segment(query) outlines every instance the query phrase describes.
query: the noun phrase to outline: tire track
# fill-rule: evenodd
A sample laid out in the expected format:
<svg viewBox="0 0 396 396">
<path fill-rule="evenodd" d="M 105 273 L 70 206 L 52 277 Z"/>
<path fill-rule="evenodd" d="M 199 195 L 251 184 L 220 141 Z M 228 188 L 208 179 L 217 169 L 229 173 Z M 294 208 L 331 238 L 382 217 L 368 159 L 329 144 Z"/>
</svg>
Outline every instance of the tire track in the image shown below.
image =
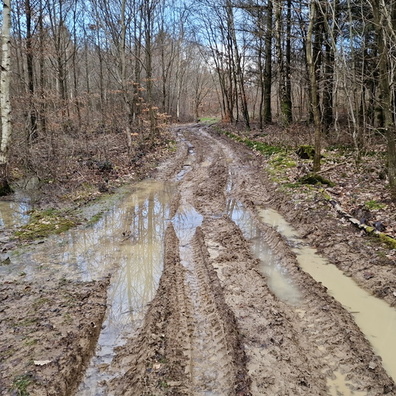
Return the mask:
<svg viewBox="0 0 396 396">
<path fill-rule="evenodd" d="M 182 153 L 177 155 L 178 166 L 171 166 L 172 172 L 162 172 L 168 179 L 177 180 L 178 195 L 172 206 L 173 218 L 166 234 L 165 268 L 156 297 L 152 303 L 139 336 L 129 341 L 118 357 L 118 365 L 128 367 L 127 373 L 109 386 L 114 395 L 201 395 L 314 396 L 337 395 L 329 386 L 329 378 L 344 385 L 343 395 L 374 396 L 391 392 L 392 383 L 352 318 L 326 291 L 324 287 L 299 268 L 294 254 L 284 239 L 272 228 L 260 222 L 257 210 L 268 202 L 271 195 L 271 185 L 260 178 L 261 164 L 254 154 L 242 147 L 198 128 L 185 127 L 178 131 L 183 140 Z M 269 289 L 266 277 L 259 270 L 259 261 L 253 257 L 249 241 L 229 216 L 230 198 L 242 203 L 252 219 L 252 225 L 260 231 L 257 235 L 267 243 L 276 261 L 285 269 L 295 285 L 299 288 L 301 296 L 297 305 L 285 303 Z M 179 173 L 185 164 L 189 165 L 187 171 Z"/>
</svg>

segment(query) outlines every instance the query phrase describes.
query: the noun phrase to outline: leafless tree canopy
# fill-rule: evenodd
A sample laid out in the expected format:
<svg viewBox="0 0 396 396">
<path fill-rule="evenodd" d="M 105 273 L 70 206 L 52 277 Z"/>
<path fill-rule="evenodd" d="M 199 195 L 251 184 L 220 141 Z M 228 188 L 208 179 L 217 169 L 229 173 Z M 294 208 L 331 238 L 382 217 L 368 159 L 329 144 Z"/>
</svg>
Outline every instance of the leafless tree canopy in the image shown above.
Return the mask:
<svg viewBox="0 0 396 396">
<path fill-rule="evenodd" d="M 193 2 L 166 0 L 13 0 L 11 11 L 10 52 L 11 57 L 10 94 L 12 111 L 13 143 L 10 151 L 22 168 L 44 173 L 46 161 L 75 155 L 77 151 L 106 150 L 91 142 L 105 135 L 120 134 L 128 155 L 133 155 L 142 144 L 154 144 L 164 124 L 175 121 L 185 122 L 208 116 L 218 116 L 224 121 L 262 128 L 268 123 L 277 122 L 285 127 L 294 122 L 312 124 L 315 129 L 315 144 L 319 154 L 321 138 L 330 134 L 351 142 L 359 154 L 376 136 L 383 136 L 387 142 L 389 178 L 396 197 L 395 98 L 394 76 L 395 70 L 396 0 L 198 0 Z M 2 138 L 6 140 L 9 111 L 6 104 L 6 90 L 2 89 Z M 7 60 L 7 16 L 3 13 L 3 33 L 2 60 Z M 2 81 L 7 78 L 7 66 L 2 66 Z M 318 156 L 315 168 L 321 166 Z"/>
</svg>

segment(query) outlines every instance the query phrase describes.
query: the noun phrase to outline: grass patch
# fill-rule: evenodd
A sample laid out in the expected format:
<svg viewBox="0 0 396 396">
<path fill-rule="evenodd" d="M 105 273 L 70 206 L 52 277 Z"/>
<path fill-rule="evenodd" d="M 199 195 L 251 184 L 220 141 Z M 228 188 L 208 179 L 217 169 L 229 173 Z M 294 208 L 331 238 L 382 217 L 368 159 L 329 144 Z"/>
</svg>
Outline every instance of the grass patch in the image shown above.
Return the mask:
<svg viewBox="0 0 396 396">
<path fill-rule="evenodd" d="M 223 133 L 234 140 L 240 142 L 244 144 L 248 147 L 265 155 L 270 156 L 273 154 L 283 152 L 285 151 L 281 148 L 277 146 L 272 146 L 265 143 L 251 140 L 249 138 L 241 137 L 237 135 L 227 131 L 224 131 Z"/>
<path fill-rule="evenodd" d="M 104 212 L 102 210 L 91 217 L 87 223 L 87 227 L 88 226 L 95 224 L 104 216 Z"/>
<path fill-rule="evenodd" d="M 365 202 L 364 205 L 367 209 L 372 210 L 377 210 L 386 208 L 387 205 L 383 203 L 373 200 L 372 200 Z"/>
<path fill-rule="evenodd" d="M 216 117 L 203 117 L 199 119 L 199 122 L 205 123 L 207 124 L 216 123 L 220 121 L 220 118 Z"/>
<path fill-rule="evenodd" d="M 29 396 L 29 391 L 28 393 L 27 388 L 32 382 L 32 378 L 30 374 L 25 374 L 15 377 L 14 379 L 11 390 L 15 390 L 16 391 L 16 395 L 21 396 Z"/>
</svg>

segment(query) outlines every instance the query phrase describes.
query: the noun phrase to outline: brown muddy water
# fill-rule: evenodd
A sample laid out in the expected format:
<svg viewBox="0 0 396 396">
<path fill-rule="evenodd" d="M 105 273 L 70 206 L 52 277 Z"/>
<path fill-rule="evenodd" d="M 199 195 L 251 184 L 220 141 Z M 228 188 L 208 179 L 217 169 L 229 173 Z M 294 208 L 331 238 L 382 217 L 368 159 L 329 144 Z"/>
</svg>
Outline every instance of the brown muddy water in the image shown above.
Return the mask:
<svg viewBox="0 0 396 396">
<path fill-rule="evenodd" d="M 137 329 L 143 318 L 148 304 L 154 297 L 163 269 L 163 242 L 166 227 L 169 221 L 169 204 L 175 188 L 172 184 L 148 180 L 137 184 L 125 198 L 111 209 L 95 224 L 87 228 L 74 229 L 59 236 L 54 237 L 26 252 L 17 252 L 11 255 L 11 264 L 0 268 L 4 280 L 22 276 L 28 278 L 59 278 L 78 280 L 100 279 L 112 274 L 108 295 L 106 316 L 95 353 L 77 395 L 103 395 L 99 382 L 105 378 L 101 370 L 112 361 L 114 348 L 123 344 L 123 336 L 126 332 L 130 336 Z"/>
<path fill-rule="evenodd" d="M 259 260 L 259 270 L 267 279 L 268 286 L 273 293 L 282 301 L 289 304 L 297 306 L 299 304 L 301 296 L 297 286 L 293 284 L 293 282 L 285 269 L 274 256 L 271 249 L 262 237 L 262 232 L 255 223 L 251 214 L 243 206 L 240 202 L 230 199 L 227 205 L 227 214 L 236 224 L 241 230 L 244 236 L 251 244 L 252 252 L 255 258 Z"/>
<path fill-rule="evenodd" d="M 261 209 L 258 214 L 263 222 L 276 229 L 295 246 L 292 250 L 296 253 L 299 264 L 303 270 L 311 275 L 316 281 L 320 282 L 328 289 L 328 293 L 341 303 L 353 316 L 355 321 L 371 344 L 375 352 L 382 358 L 383 366 L 390 376 L 396 381 L 396 310 L 384 301 L 373 296 L 361 288 L 334 265 L 329 263 L 318 254 L 316 250 L 304 245 L 303 241 L 299 237 L 297 231 L 293 229 L 279 213 L 271 209 Z M 334 390 L 343 382 L 341 373 L 332 381 Z"/>
</svg>

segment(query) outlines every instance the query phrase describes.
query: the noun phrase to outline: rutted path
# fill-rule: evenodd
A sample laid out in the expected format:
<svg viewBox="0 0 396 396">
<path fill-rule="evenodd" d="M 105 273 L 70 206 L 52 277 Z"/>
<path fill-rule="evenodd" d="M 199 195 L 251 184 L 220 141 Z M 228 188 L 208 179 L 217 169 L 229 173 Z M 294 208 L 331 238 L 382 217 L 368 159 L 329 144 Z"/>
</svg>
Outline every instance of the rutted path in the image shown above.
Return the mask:
<svg viewBox="0 0 396 396">
<path fill-rule="evenodd" d="M 201 126 L 179 127 L 180 147 L 175 159 L 160 171 L 163 180 L 176 181 L 178 191 L 174 200 L 165 239 L 165 266 L 157 294 L 148 311 L 144 325 L 137 336 L 132 338 L 120 349 L 111 369 L 116 373 L 121 367 L 124 374 L 107 383 L 107 394 L 127 395 L 367 395 L 394 394 L 394 385 L 349 313 L 327 293 L 325 288 L 300 269 L 295 256 L 286 240 L 272 228 L 261 222 L 257 212 L 265 206 L 271 193 L 259 177 L 259 164 L 252 153 L 218 136 L 210 136 Z M 260 270 L 267 260 L 254 255 L 252 248 L 256 238 L 265 242 L 274 264 L 296 292 L 293 299 L 282 298 L 282 289 L 270 286 L 271 273 Z M 248 221 L 245 227 L 239 221 L 236 211 Z"/>
</svg>

